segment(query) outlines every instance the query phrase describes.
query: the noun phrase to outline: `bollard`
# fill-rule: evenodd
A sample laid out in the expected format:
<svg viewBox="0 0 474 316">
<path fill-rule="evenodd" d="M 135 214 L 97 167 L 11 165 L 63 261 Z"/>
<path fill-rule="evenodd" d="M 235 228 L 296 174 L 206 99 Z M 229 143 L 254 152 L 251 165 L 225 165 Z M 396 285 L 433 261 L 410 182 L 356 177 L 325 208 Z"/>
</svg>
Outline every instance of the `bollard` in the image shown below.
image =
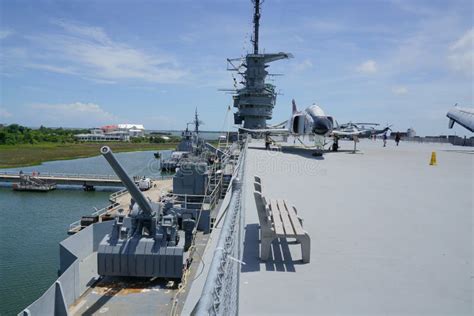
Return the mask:
<svg viewBox="0 0 474 316">
<path fill-rule="evenodd" d="M 429 165 L 434 166 L 436 166 L 437 165 L 436 152 L 433 151 L 431 155 L 431 159 Z"/>
</svg>

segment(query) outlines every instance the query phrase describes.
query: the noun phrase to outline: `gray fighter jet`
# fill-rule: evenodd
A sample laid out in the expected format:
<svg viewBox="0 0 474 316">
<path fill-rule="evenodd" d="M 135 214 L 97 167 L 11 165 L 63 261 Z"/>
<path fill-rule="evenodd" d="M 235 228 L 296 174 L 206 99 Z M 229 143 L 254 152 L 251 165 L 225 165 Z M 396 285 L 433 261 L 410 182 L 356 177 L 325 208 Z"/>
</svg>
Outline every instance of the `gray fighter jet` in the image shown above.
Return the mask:
<svg viewBox="0 0 474 316">
<path fill-rule="evenodd" d="M 390 130 L 392 125 L 388 125 L 384 128 L 378 128 L 376 127 L 381 125 L 377 123 L 356 123 L 348 122 L 350 123 L 345 123 L 338 126 L 337 126 L 336 130 L 348 132 L 355 131 L 359 131 L 360 133 L 357 137 L 364 138 L 369 138 L 375 135 L 380 135 L 385 133 L 389 131 Z"/>
<path fill-rule="evenodd" d="M 268 136 L 293 136 L 297 138 L 307 136 L 313 136 L 315 143 L 315 147 L 322 150 L 325 144 L 325 138 L 331 136 L 351 136 L 360 135 L 362 131 L 346 131 L 334 128 L 334 120 L 332 116 L 327 116 L 319 105 L 314 104 L 299 112 L 294 99 L 292 102 L 292 114 L 289 119 L 279 124 L 263 129 L 256 129 L 240 128 L 241 131 L 250 133 L 255 136 L 259 137 Z"/>
</svg>

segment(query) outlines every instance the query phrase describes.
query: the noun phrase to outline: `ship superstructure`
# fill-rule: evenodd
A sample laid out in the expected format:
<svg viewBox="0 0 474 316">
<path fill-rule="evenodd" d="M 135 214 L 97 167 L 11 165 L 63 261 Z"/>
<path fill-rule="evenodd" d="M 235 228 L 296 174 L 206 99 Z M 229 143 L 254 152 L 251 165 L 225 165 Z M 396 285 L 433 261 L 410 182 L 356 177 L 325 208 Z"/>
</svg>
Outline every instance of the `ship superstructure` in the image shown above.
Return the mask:
<svg viewBox="0 0 474 316">
<path fill-rule="evenodd" d="M 234 115 L 234 124 L 243 124 L 243 128 L 258 129 L 267 127 L 266 121 L 272 118 L 272 112 L 276 102 L 277 93 L 275 90 L 275 86 L 265 81 L 268 74 L 267 69 L 269 63 L 278 60 L 292 57 L 291 54 L 282 52 L 276 53 L 259 53 L 259 30 L 260 10 L 261 0 L 253 0 L 255 10 L 253 19 L 254 27 L 254 32 L 252 41 L 253 47 L 253 53 L 247 54 L 239 67 L 235 66 L 232 59 L 228 59 L 230 66 L 227 70 L 236 71 L 243 77 L 242 83 L 244 87 L 236 90 L 236 94 L 233 97 L 233 106 L 237 108 L 237 112 Z M 241 71 L 244 67 L 246 71 Z"/>
</svg>

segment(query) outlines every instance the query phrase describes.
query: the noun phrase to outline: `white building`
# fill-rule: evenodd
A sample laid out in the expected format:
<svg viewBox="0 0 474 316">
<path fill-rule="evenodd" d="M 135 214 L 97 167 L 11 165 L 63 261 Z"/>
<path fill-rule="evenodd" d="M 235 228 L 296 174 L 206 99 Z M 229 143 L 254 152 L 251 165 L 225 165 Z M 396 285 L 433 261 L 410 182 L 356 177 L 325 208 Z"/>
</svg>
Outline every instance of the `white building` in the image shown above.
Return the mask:
<svg viewBox="0 0 474 316">
<path fill-rule="evenodd" d="M 114 133 L 99 134 L 101 133 L 80 134 L 75 135 L 75 138 L 79 141 L 129 141 L 130 139 L 129 135 L 125 133 L 121 132 L 115 133 L 117 132 L 112 132 Z"/>
<path fill-rule="evenodd" d="M 131 137 L 145 137 L 145 127 L 141 124 L 118 124 L 116 125 L 108 125 L 97 128 L 91 129 L 89 134 L 79 134 L 75 135 L 76 139 L 80 141 L 130 141 Z"/>
<path fill-rule="evenodd" d="M 130 137 L 143 137 L 145 134 L 145 129 L 143 125 L 141 124 L 118 124 L 117 126 L 118 130 L 122 131 L 126 131 L 128 132 Z"/>
</svg>

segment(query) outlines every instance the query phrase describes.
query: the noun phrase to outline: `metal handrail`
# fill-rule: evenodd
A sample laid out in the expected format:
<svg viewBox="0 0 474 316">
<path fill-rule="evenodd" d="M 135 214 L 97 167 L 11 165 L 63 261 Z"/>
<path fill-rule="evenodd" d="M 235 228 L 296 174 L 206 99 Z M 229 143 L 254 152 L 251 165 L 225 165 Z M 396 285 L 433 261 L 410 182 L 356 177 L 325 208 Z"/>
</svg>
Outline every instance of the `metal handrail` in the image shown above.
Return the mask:
<svg viewBox="0 0 474 316">
<path fill-rule="evenodd" d="M 121 181 L 117 176 L 113 175 L 88 174 L 83 174 L 79 173 L 75 174 L 46 172 L 41 172 L 35 175 L 36 177 L 47 178 L 57 178 L 80 179 L 87 179 L 110 180 L 114 180 Z M 173 177 L 172 175 L 161 175 L 157 176 L 148 177 L 152 180 L 162 180 L 169 179 Z M 0 171 L 0 175 L 6 175 L 19 176 L 19 171 Z M 23 172 L 24 175 L 28 175 L 32 176 L 34 172 Z"/>
<path fill-rule="evenodd" d="M 176 197 L 180 197 L 184 198 L 183 201 L 186 209 L 188 205 L 196 205 L 197 207 L 201 207 L 205 203 L 209 203 L 211 209 L 216 205 L 219 198 L 219 192 L 221 183 L 221 179 L 216 185 L 216 186 L 210 194 L 203 195 L 181 194 L 172 194 Z M 189 198 L 201 199 L 203 200 L 198 202 L 194 201 L 189 201 Z"/>
<path fill-rule="evenodd" d="M 94 216 L 100 216 L 111 211 L 112 210 L 117 207 L 120 206 L 120 203 L 115 202 L 111 204 L 92 213 L 91 215 Z"/>
<path fill-rule="evenodd" d="M 109 200 L 113 202 L 116 202 L 117 198 L 128 193 L 128 190 L 125 188 L 124 188 L 109 195 Z"/>
<path fill-rule="evenodd" d="M 24 175 L 33 175 L 33 173 L 36 173 L 37 176 L 42 177 L 53 177 L 74 178 L 80 178 L 101 179 L 118 179 L 116 176 L 112 175 L 108 175 L 88 174 L 74 173 L 70 174 L 66 173 L 41 172 L 39 173 L 33 172 L 23 172 Z M 19 175 L 19 171 L 0 171 L 0 174 L 5 175 L 15 175 L 15 176 Z"/>
<path fill-rule="evenodd" d="M 82 220 L 78 220 L 74 222 L 69 225 L 69 227 L 68 231 L 71 231 L 77 229 L 75 228 L 82 226 L 80 225 L 81 221 Z"/>
<path fill-rule="evenodd" d="M 98 210 L 97 210 L 90 215 L 92 216 L 100 216 L 107 213 L 120 206 L 120 203 L 115 202 L 111 204 L 109 204 L 109 205 Z M 69 231 L 71 231 L 81 226 L 81 220 L 77 220 L 69 225 Z"/>
<path fill-rule="evenodd" d="M 244 167 L 247 145 L 246 141 L 241 152 L 241 154 L 231 182 L 232 193 L 218 241 L 205 283 L 201 297 L 197 306 L 195 315 L 238 315 L 239 280 L 242 246 L 243 225 L 242 198 L 242 180 L 244 176 Z"/>
</svg>

